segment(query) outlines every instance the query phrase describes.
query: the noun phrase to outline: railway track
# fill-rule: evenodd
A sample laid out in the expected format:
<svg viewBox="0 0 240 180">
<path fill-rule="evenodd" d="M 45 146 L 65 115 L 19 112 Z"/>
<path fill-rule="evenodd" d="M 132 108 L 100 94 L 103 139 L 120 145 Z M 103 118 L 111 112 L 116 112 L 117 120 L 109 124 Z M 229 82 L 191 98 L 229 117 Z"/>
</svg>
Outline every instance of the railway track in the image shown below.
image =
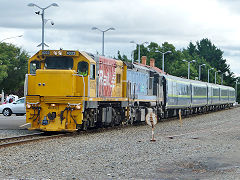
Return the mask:
<svg viewBox="0 0 240 180">
<path fill-rule="evenodd" d="M 30 134 L 18 136 L 2 138 L 0 140 L 0 148 L 11 146 L 17 145 L 24 144 L 32 142 L 35 142 L 48 139 L 52 139 L 62 137 L 69 135 L 70 134 L 62 134 L 48 135 L 44 133 L 33 133 L 35 134 Z"/>
<path fill-rule="evenodd" d="M 100 133 L 106 131 L 110 131 L 112 130 L 122 128 L 119 126 L 114 126 L 116 127 L 111 127 L 95 129 L 88 129 L 87 131 L 83 131 L 71 133 L 48 134 L 43 132 L 31 134 L 29 134 L 18 136 L 2 138 L 0 138 L 0 149 L 6 147 L 13 146 L 35 142 L 51 139 L 59 138 L 63 137 L 72 136 L 85 135 L 95 133 Z M 126 126 L 124 127 L 128 127 L 130 126 Z"/>
<path fill-rule="evenodd" d="M 39 133 L 30 134 L 18 136 L 4 138 L 0 138 L 0 148 L 17 145 L 40 141 L 45 140 L 63 137 L 78 135 L 84 135 L 94 133 L 100 133 L 106 131 L 111 131 L 117 129 L 119 129 L 131 127 L 131 125 L 119 125 L 121 126 L 108 127 L 96 129 L 88 129 L 87 131 L 83 131 L 75 133 L 55 134 L 47 134 L 43 132 Z M 181 136 L 183 136 L 189 134 L 193 134 L 197 132 L 191 132 L 189 133 L 182 134 L 176 135 L 170 135 L 164 136 L 171 139 Z M 175 120 L 179 118 L 177 115 L 176 117 L 172 117 L 167 119 L 162 120 L 164 121 L 168 121 Z M 190 117 L 193 117 L 198 115 L 200 114 L 191 114 L 184 118 Z M 135 124 L 135 126 L 140 126 L 144 124 L 142 123 L 138 124 Z M 232 108 L 236 108 L 240 107 L 240 105 L 237 105 Z M 204 114 L 208 114 L 206 113 L 201 113 Z"/>
</svg>

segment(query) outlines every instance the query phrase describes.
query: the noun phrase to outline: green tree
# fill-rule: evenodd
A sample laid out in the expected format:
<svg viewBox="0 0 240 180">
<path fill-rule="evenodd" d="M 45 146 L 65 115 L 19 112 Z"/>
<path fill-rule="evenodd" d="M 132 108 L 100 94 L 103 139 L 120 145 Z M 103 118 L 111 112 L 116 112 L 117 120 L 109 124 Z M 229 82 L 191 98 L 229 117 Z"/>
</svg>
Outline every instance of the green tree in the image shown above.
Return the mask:
<svg viewBox="0 0 240 180">
<path fill-rule="evenodd" d="M 188 47 L 187 48 L 189 55 L 194 56 L 196 53 L 196 46 L 191 42 L 190 42 Z"/>
<path fill-rule="evenodd" d="M 206 38 L 196 42 L 195 50 L 194 50 L 199 56 L 203 58 L 208 62 L 211 67 L 214 67 L 215 71 L 220 70 L 223 75 L 224 79 L 224 84 L 234 86 L 234 79 L 233 74 L 230 70 L 230 68 L 228 64 L 226 63 L 226 59 L 223 59 L 223 51 L 215 46 L 209 39 Z M 188 51 L 189 50 L 191 52 L 193 47 L 189 45 Z M 220 81 L 220 77 L 218 75 L 218 81 Z M 215 73 L 211 72 L 212 73 L 214 74 Z M 212 76 L 213 75 L 209 76 L 212 77 Z"/>
<path fill-rule="evenodd" d="M 7 73 L 7 66 L 3 64 L 3 62 L 4 61 L 0 60 L 0 84 L 2 82 L 4 78 L 6 78 L 8 74 Z"/>
<path fill-rule="evenodd" d="M 141 58 L 142 56 L 146 56 L 149 52 L 148 47 L 146 47 L 142 44 L 141 46 L 140 44 L 140 61 L 141 63 Z M 137 61 L 138 59 L 138 51 L 139 47 L 137 44 L 136 49 L 135 51 L 134 49 L 134 61 L 139 62 Z"/>
<path fill-rule="evenodd" d="M 122 56 L 120 52 L 118 49 L 117 56 L 118 54 L 117 58 L 114 59 L 125 61 L 123 62 L 130 62 L 132 61 L 128 59 L 126 55 L 123 54 Z"/>
<path fill-rule="evenodd" d="M 118 55 L 116 59 L 122 60 L 122 57 L 119 50 L 118 49 L 117 55 Z"/>
<path fill-rule="evenodd" d="M 0 65 L 1 63 L 0 70 L 0 90 L 4 89 L 5 93 L 9 93 L 7 94 L 13 93 L 18 95 L 21 96 L 23 95 L 23 90 L 25 75 L 27 72 L 27 61 L 29 57 L 29 56 L 25 51 L 18 47 L 12 44 L 0 43 Z"/>
<path fill-rule="evenodd" d="M 224 83 L 222 84 L 234 87 L 235 86 L 234 82 L 235 82 L 234 74 L 231 72 L 228 64 L 226 64 L 226 60 L 223 57 L 223 51 L 215 46 L 209 39 L 203 39 L 196 42 L 195 46 L 191 41 L 186 49 L 178 50 L 171 44 L 164 42 L 161 46 L 154 42 L 152 42 L 146 47 L 141 44 L 141 56 L 147 56 L 147 64 L 149 64 L 149 59 L 154 57 L 155 61 L 155 66 L 162 69 L 162 52 L 171 51 L 171 53 L 165 54 L 164 59 L 165 68 L 165 72 L 175 76 L 187 78 L 187 74 L 188 64 L 182 61 L 184 59 L 188 61 L 195 60 L 195 63 L 191 63 L 190 68 L 190 79 L 194 79 L 199 76 L 199 65 L 205 64 L 206 65 L 201 67 L 201 80 L 207 82 L 208 78 L 208 69 L 213 68 L 210 72 L 210 82 L 215 82 L 215 72 L 219 70 L 222 72 L 217 74 L 217 81 L 220 85 L 221 81 L 221 74 L 223 74 Z M 138 45 L 134 51 L 134 59 L 137 60 L 138 58 Z"/>
</svg>

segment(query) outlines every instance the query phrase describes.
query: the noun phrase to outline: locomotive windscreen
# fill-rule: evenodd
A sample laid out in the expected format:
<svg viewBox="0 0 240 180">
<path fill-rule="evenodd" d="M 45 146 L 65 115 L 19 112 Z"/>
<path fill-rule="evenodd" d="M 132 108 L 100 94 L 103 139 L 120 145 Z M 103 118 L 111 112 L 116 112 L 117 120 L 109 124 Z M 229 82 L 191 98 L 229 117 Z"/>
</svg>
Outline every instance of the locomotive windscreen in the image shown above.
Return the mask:
<svg viewBox="0 0 240 180">
<path fill-rule="evenodd" d="M 73 59 L 70 57 L 46 57 L 45 62 L 45 67 L 48 69 L 69 69 L 69 70 L 73 68 Z"/>
</svg>

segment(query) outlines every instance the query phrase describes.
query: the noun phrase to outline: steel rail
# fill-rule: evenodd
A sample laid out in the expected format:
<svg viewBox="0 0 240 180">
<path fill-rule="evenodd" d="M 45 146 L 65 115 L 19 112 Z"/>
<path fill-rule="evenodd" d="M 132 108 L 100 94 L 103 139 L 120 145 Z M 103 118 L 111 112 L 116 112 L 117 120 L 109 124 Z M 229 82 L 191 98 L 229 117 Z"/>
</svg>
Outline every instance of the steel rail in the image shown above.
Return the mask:
<svg viewBox="0 0 240 180">
<path fill-rule="evenodd" d="M 17 145 L 33 142 L 35 142 L 43 140 L 52 139 L 67 136 L 70 134 L 63 134 L 49 135 L 45 135 L 45 133 L 33 133 L 35 134 L 30 134 L 19 136 L 3 138 L 0 139 L 0 148 L 12 146 Z"/>
<path fill-rule="evenodd" d="M 26 144 L 31 142 L 35 142 L 45 140 L 58 138 L 72 136 L 86 135 L 96 133 L 101 133 L 107 131 L 111 131 L 115 129 L 121 129 L 122 125 L 118 126 L 110 127 L 95 129 L 88 129 L 87 131 L 83 131 L 72 133 L 57 134 L 51 135 L 46 135 L 44 132 L 40 133 L 29 134 L 25 135 L 17 136 L 12 137 L 0 138 L 0 149 L 4 147 L 14 146 L 17 145 Z M 124 127 L 128 127 L 130 126 L 126 126 Z"/>
<path fill-rule="evenodd" d="M 34 134 L 29 134 L 17 136 L 8 137 L 4 138 L 0 138 L 0 143 L 4 141 L 12 140 L 22 138 L 33 137 L 38 135 L 42 135 L 44 133 L 32 133 Z"/>
</svg>

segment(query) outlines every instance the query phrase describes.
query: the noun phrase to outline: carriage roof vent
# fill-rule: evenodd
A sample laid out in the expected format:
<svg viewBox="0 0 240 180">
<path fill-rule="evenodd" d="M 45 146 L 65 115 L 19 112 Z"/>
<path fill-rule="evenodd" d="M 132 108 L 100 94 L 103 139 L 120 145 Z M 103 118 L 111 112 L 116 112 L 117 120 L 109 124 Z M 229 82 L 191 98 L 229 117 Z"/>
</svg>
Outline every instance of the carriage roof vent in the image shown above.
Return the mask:
<svg viewBox="0 0 240 180">
<path fill-rule="evenodd" d="M 146 58 L 146 56 L 142 56 L 141 60 L 142 58 L 142 64 L 145 65 L 146 65 L 147 56 Z"/>
<path fill-rule="evenodd" d="M 151 67 L 155 67 L 155 59 L 154 58 L 150 58 L 150 65 Z"/>
</svg>

